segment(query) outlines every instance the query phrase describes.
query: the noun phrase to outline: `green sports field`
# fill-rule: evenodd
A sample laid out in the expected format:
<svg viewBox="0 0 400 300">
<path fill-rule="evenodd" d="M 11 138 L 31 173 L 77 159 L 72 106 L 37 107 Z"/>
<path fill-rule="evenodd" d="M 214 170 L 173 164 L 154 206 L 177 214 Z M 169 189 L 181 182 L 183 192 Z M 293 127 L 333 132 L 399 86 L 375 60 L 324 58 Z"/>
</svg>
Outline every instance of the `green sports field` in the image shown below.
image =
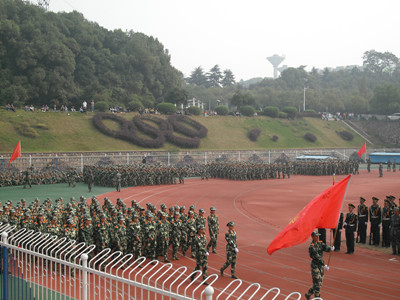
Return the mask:
<svg viewBox="0 0 400 300">
<path fill-rule="evenodd" d="M 59 184 L 45 185 L 32 185 L 32 188 L 27 187 L 25 190 L 22 186 L 0 187 L 0 202 L 4 203 L 9 200 L 12 200 L 14 205 L 23 198 L 27 201 L 27 206 L 34 201 L 35 197 L 39 198 L 41 202 L 48 197 L 54 200 L 60 197 L 63 197 L 64 201 L 69 200 L 72 196 L 78 201 L 80 196 L 90 197 L 94 195 L 98 195 L 109 192 L 114 190 L 113 188 L 105 187 L 94 186 L 91 193 L 88 192 L 88 186 L 83 183 L 77 183 L 76 188 L 68 187 L 68 184 L 64 183 Z"/>
</svg>

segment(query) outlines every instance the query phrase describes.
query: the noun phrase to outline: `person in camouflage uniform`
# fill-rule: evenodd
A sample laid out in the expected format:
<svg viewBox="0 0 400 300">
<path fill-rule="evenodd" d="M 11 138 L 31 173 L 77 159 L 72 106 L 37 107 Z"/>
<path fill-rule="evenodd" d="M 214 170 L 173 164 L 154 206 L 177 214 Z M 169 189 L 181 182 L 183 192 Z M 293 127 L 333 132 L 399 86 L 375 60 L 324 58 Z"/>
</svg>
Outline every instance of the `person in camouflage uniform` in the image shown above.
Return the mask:
<svg viewBox="0 0 400 300">
<path fill-rule="evenodd" d="M 50 218 L 50 222 L 47 227 L 47 233 L 50 233 L 48 234 L 53 235 L 59 237 L 59 238 L 63 236 L 63 233 L 61 229 L 60 224 L 57 223 L 57 217 L 55 216 L 53 216 Z"/>
<path fill-rule="evenodd" d="M 104 213 L 100 215 L 100 221 L 97 225 L 95 232 L 96 249 L 98 253 L 105 249 L 109 244 L 110 242 L 110 237 L 109 226 L 106 219 L 106 215 Z"/>
<path fill-rule="evenodd" d="M 78 236 L 78 232 L 76 227 L 75 226 L 74 219 L 72 218 L 68 218 L 66 224 L 65 226 L 64 224 L 64 237 L 66 237 L 69 241 L 73 240 L 77 240 Z"/>
<path fill-rule="evenodd" d="M 198 229 L 199 233 L 197 234 L 195 238 L 196 256 L 196 266 L 194 271 L 196 271 L 202 269 L 203 273 L 202 274 L 203 281 L 207 278 L 208 258 L 209 254 L 207 250 L 207 241 L 205 235 L 205 230 L 204 226 L 200 225 Z M 191 282 L 192 280 L 193 282 L 195 274 L 191 275 Z M 208 285 L 207 281 L 206 280 L 203 284 Z"/>
<path fill-rule="evenodd" d="M 224 270 L 230 266 L 231 266 L 231 277 L 237 280 L 237 276 L 235 274 L 235 270 L 237 254 L 239 251 L 237 247 L 237 237 L 234 228 L 235 224 L 231 221 L 227 224 L 228 230 L 225 235 L 225 239 L 227 242 L 226 249 L 227 259 L 226 261 L 220 270 L 221 276 L 223 276 L 223 274 Z"/>
<path fill-rule="evenodd" d="M 180 218 L 179 217 L 180 215 L 178 211 L 174 211 L 174 218 L 171 222 L 171 234 L 170 234 L 172 245 L 172 251 L 173 249 L 172 258 L 174 260 L 178 260 L 177 254 L 180 246 L 181 234 L 182 229 L 183 230 L 182 225 L 183 227 L 182 222 Z"/>
<path fill-rule="evenodd" d="M 28 184 L 30 188 L 32 187 L 31 180 L 31 173 L 29 168 L 27 168 L 27 169 L 24 173 L 24 184 L 23 188 L 25 189 Z"/>
<path fill-rule="evenodd" d="M 197 232 L 196 227 L 196 220 L 194 217 L 194 212 L 195 211 L 191 210 L 189 212 L 189 217 L 187 220 L 186 225 L 187 237 L 187 242 L 185 246 L 184 253 L 191 247 L 191 257 L 194 258 L 195 258 L 195 244 L 194 240 Z"/>
<path fill-rule="evenodd" d="M 313 232 L 311 235 L 312 241 L 309 247 L 309 253 L 311 260 L 312 258 L 311 265 L 311 270 L 313 285 L 305 295 L 306 299 L 310 300 L 309 299 L 313 293 L 315 297 L 320 297 L 320 291 L 323 281 L 324 274 L 324 270 L 329 270 L 329 267 L 325 265 L 323 258 L 323 251 L 328 252 L 335 249 L 334 247 L 330 247 L 325 244 L 319 240 L 319 233 Z"/>
<path fill-rule="evenodd" d="M 133 214 L 132 221 L 129 226 L 128 229 L 128 252 L 134 254 L 135 258 L 136 259 L 137 259 L 142 256 L 142 243 L 141 230 L 141 226 L 139 220 L 139 216 L 136 211 Z"/>
<path fill-rule="evenodd" d="M 118 223 L 114 226 L 112 236 L 113 243 L 114 247 L 114 251 L 121 251 L 122 253 L 126 253 L 127 249 L 127 232 L 125 224 L 125 219 L 123 215 L 119 215 L 118 218 Z"/>
<path fill-rule="evenodd" d="M 170 222 L 166 219 L 168 215 L 167 213 L 161 212 L 161 220 L 159 220 L 157 224 L 158 240 L 157 247 L 158 245 L 159 251 L 158 256 L 163 256 L 165 262 L 169 263 L 168 256 L 169 237 L 170 227 Z"/>
<path fill-rule="evenodd" d="M 83 219 L 83 223 L 81 224 L 79 229 L 78 238 L 79 242 L 83 242 L 87 245 L 91 245 L 94 244 L 94 229 L 92 223 L 92 218 L 88 215 L 84 215 Z"/>
<path fill-rule="evenodd" d="M 217 243 L 217 239 L 219 231 L 219 226 L 218 215 L 216 215 L 216 208 L 211 206 L 210 210 L 210 214 L 207 219 L 208 227 L 209 228 L 210 240 L 207 246 L 207 252 L 211 247 L 212 249 L 212 253 L 216 254 Z"/>
<path fill-rule="evenodd" d="M 39 210 L 37 214 L 36 220 L 34 221 L 33 228 L 34 230 L 42 233 L 46 233 L 47 227 L 47 222 L 44 218 L 44 212 L 41 210 Z"/>
<path fill-rule="evenodd" d="M 146 215 L 146 219 L 144 223 L 143 229 L 144 237 L 144 244 L 145 256 L 151 260 L 155 260 L 156 258 L 156 225 L 154 221 L 153 220 L 153 215 L 152 213 L 148 211 Z"/>
<path fill-rule="evenodd" d="M 181 240 L 180 242 L 183 256 L 185 256 L 185 252 L 187 247 L 188 236 L 186 227 L 188 216 L 185 212 L 186 209 L 185 206 L 181 206 L 179 209 L 180 214 L 180 218 L 182 222 L 181 236 Z"/>
</svg>

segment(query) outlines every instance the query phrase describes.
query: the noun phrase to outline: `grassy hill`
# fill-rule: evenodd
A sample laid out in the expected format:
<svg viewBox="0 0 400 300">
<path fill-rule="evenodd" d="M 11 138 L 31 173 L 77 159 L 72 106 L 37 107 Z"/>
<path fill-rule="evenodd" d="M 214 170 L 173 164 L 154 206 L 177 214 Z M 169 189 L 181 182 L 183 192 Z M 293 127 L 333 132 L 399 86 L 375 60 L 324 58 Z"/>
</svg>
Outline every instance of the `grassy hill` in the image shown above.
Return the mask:
<svg viewBox="0 0 400 300">
<path fill-rule="evenodd" d="M 297 148 L 329 148 L 360 147 L 364 141 L 358 135 L 353 132 L 354 137 L 353 141 L 345 141 L 336 133 L 348 129 L 341 122 L 323 121 L 319 119 L 307 118 L 294 120 L 274 119 L 265 116 L 253 117 L 239 117 L 227 116 L 209 117 L 195 116 L 191 117 L 208 128 L 208 136 L 202 139 L 200 146 L 197 150 L 247 150 Z M 23 152 L 57 152 L 80 151 L 122 151 L 143 150 L 145 149 L 125 141 L 112 138 L 101 133 L 92 124 L 93 114 L 84 115 L 78 112 L 71 113 L 37 112 L 26 112 L 21 109 L 16 112 L 0 111 L 0 152 L 12 152 L 17 142 L 21 139 Z M 248 132 L 255 127 L 262 130 L 257 142 L 252 142 L 248 137 Z M 311 132 L 317 137 L 317 141 L 313 143 L 306 141 L 303 137 L 306 132 Z M 178 149 L 175 145 L 165 143 L 161 150 L 173 151 Z M 111 128 L 117 129 L 118 125 L 112 121 L 108 120 L 104 122 Z M 135 113 L 120 114 L 123 118 L 132 119 Z M 274 142 L 271 137 L 278 136 L 278 140 Z"/>
</svg>

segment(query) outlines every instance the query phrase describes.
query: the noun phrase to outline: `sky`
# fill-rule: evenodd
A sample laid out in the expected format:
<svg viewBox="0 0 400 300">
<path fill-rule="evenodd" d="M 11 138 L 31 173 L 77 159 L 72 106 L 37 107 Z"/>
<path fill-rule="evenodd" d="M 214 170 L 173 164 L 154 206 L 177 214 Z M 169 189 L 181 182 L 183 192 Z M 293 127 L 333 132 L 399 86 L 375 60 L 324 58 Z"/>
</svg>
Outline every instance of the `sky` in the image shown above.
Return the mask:
<svg viewBox="0 0 400 300">
<path fill-rule="evenodd" d="M 231 69 L 237 81 L 258 77 L 273 77 L 273 68 L 266 58 L 275 54 L 284 55 L 286 59 L 280 64 L 290 67 L 306 66 L 306 70 L 310 70 L 314 67 L 319 68 L 355 65 L 362 65 L 364 51 L 375 50 L 381 52 L 388 51 L 400 57 L 400 40 L 397 32 L 400 27 L 400 20 L 398 16 L 400 1 L 396 0 L 373 1 L 369 0 L 273 0 L 204 0 L 200 1 L 182 0 L 50 0 L 49 10 L 56 12 L 69 12 L 75 10 L 83 14 L 85 18 L 110 30 L 119 29 L 140 32 L 158 39 L 170 53 L 172 65 L 183 73 L 186 78 L 199 65 L 206 73 L 217 63 L 222 70 Z"/>
</svg>

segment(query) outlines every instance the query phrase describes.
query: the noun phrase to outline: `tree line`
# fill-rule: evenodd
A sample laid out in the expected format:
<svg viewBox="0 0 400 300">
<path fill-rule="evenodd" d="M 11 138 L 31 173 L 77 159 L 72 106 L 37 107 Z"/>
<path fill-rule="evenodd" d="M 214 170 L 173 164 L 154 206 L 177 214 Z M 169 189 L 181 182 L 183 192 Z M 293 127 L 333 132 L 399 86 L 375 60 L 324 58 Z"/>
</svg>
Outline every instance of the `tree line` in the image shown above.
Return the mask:
<svg viewBox="0 0 400 300">
<path fill-rule="evenodd" d="M 365 113 L 388 114 L 395 112 L 400 112 L 400 71 L 399 58 L 389 52 L 380 52 L 371 49 L 362 55 L 364 65 L 360 67 L 345 68 L 341 70 L 331 70 L 327 68 L 320 70 L 314 68 L 308 73 L 304 66 L 284 70 L 277 79 L 267 78 L 252 79 L 247 82 L 241 81 L 235 84 L 227 85 L 212 85 L 210 80 L 207 80 L 215 67 L 205 74 L 200 67 L 193 70 L 190 77 L 186 79 L 186 91 L 189 96 L 211 103 L 211 107 L 215 107 L 222 103 L 232 109 L 240 109 L 244 106 L 250 106 L 259 111 L 267 107 L 276 107 L 280 109 L 294 107 L 299 111 L 303 111 L 304 97 L 306 101 L 306 110 L 313 110 L 317 112 L 352 112 L 358 114 Z"/>
<path fill-rule="evenodd" d="M 89 100 L 102 101 L 112 105 L 153 107 L 155 102 L 163 102 L 177 94 L 186 92 L 182 89 L 182 73 L 170 65 L 170 53 L 157 39 L 137 32 L 117 30 L 111 31 L 85 19 L 83 15 L 75 11 L 70 13 L 59 13 L 47 12 L 39 7 L 22 0 L 0 0 L 0 105 L 12 103 L 16 106 L 31 104 L 38 106 L 45 104 L 54 105 L 80 105 L 83 99 Z"/>
<path fill-rule="evenodd" d="M 0 0 L 0 105 L 12 104 L 17 107 L 27 105 L 74 105 L 79 107 L 83 100 L 93 101 L 105 110 L 110 106 L 120 106 L 133 110 L 153 107 L 162 102 L 175 103 L 178 107 L 194 97 L 206 104 L 205 109 L 217 107 L 223 105 L 233 110 L 251 107 L 256 111 L 262 111 L 266 108 L 276 107 L 282 110 L 289 107 L 302 111 L 304 98 L 307 110 L 317 111 L 389 114 L 393 112 L 400 112 L 400 72 L 399 59 L 391 52 L 366 51 L 363 55 L 363 67 L 331 71 L 328 67 L 321 71 L 314 68 L 308 73 L 303 66 L 284 70 L 278 79 L 262 78 L 237 82 L 231 69 L 221 69 L 218 63 L 207 72 L 200 66 L 195 68 L 187 78 L 170 64 L 170 53 L 157 39 L 134 31 L 108 30 L 93 22 L 87 21 L 80 12 L 62 13 L 47 12 L 39 7 L 22 0 Z"/>
</svg>

